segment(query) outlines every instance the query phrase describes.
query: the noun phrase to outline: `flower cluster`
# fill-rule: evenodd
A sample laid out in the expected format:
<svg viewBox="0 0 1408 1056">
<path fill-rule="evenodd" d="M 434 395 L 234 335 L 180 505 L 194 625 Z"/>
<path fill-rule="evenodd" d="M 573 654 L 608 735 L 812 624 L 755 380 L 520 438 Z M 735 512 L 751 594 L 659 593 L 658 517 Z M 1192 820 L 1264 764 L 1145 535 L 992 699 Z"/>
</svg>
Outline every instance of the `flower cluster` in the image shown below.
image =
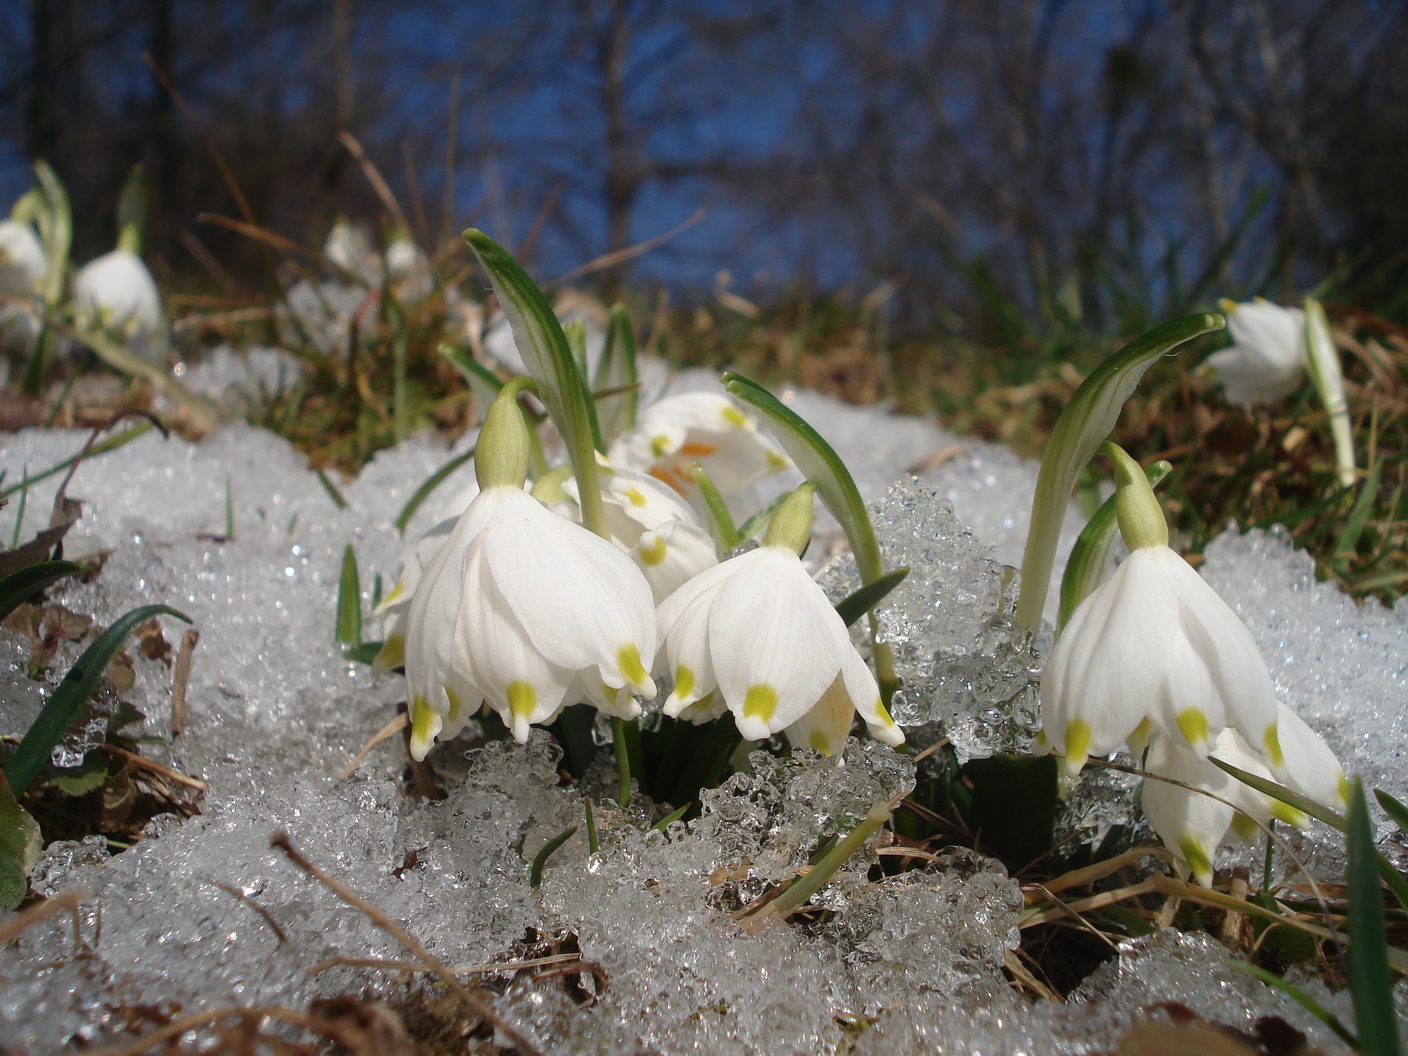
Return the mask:
<svg viewBox="0 0 1408 1056">
<path fill-rule="evenodd" d="M 465 492 L 417 545 L 378 612 L 387 621 L 379 668 L 405 665 L 414 755 L 422 759 L 436 740 L 456 734 L 482 705 L 497 712 L 516 740 L 525 741 L 531 725 L 552 722 L 565 706 L 584 701 L 613 718 L 633 719 L 656 692 L 655 678 L 668 673 L 674 683 L 664 713 L 699 722 L 731 712 L 742 737 L 759 740 L 784 731 L 792 742 L 839 754 L 857 712 L 876 736 L 893 745 L 904 738 L 883 707 L 875 679 L 853 646 L 841 618 L 802 566 L 799 555 L 810 536 L 813 497 L 805 484 L 773 512 L 762 545 L 720 563 L 713 539 L 678 492 L 662 483 L 656 450 L 646 456 L 630 443 L 613 448 L 614 458 L 594 457 L 605 520 L 599 535 L 583 525 L 582 485 L 566 467 L 542 475 L 525 491 L 531 439 L 517 403 L 517 386 L 509 386 L 490 409 L 475 454 L 479 489 Z M 674 405 L 687 425 L 670 432 L 693 438 L 666 453 L 673 458 L 686 446 L 707 447 L 718 477 L 730 484 L 749 483 L 764 469 L 787 464 L 727 397 L 691 396 Z M 651 429 L 667 428 L 657 409 Z"/>
</svg>

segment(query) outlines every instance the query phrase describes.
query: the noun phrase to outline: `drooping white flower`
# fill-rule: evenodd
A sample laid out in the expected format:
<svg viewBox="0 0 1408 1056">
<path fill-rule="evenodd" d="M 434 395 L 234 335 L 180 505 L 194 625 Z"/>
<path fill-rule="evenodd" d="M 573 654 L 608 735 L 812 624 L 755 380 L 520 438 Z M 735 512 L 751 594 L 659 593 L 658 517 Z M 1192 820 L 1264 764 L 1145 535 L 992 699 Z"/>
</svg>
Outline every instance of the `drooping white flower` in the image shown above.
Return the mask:
<svg viewBox="0 0 1408 1056">
<path fill-rule="evenodd" d="M 790 459 L 762 433 L 756 422 L 724 395 L 702 392 L 668 397 L 644 409 L 635 428 L 619 437 L 610 447 L 608 454 L 613 463 L 629 466 L 651 474 L 686 496 L 698 493 L 689 471 L 698 461 L 720 492 L 727 495 L 790 466 Z"/>
<path fill-rule="evenodd" d="M 1247 405 L 1278 400 L 1292 393 L 1302 383 L 1306 364 L 1305 313 L 1301 308 L 1289 308 L 1258 298 L 1251 302 L 1237 304 L 1227 301 L 1222 302 L 1232 345 L 1209 356 L 1202 366 L 1221 383 L 1230 402 Z"/>
<path fill-rule="evenodd" d="M 345 218 L 339 218 L 330 230 L 324 244 L 323 254 L 329 262 L 370 288 L 381 283 L 382 265 L 365 230 Z"/>
<path fill-rule="evenodd" d="M 481 433 L 476 465 L 481 489 L 424 570 L 406 615 L 405 664 L 412 725 L 411 751 L 422 759 L 437 737 L 456 733 L 483 702 L 498 712 L 517 740 L 526 741 L 531 723 L 549 722 L 567 705 L 587 700 L 614 717 L 633 718 L 641 711 L 632 694 L 655 695 L 648 671 L 656 652 L 657 635 L 650 589 L 637 567 L 614 544 L 553 513 L 521 489 L 527 466 L 527 429 L 510 393 L 496 401 Z"/>
<path fill-rule="evenodd" d="M 1285 768 L 1277 733 L 1277 704 L 1267 667 L 1249 631 L 1234 613 L 1185 561 L 1167 546 L 1167 527 L 1141 468 L 1119 449 L 1106 445 L 1115 453 L 1120 529 L 1131 552 L 1115 573 L 1078 606 L 1051 652 L 1040 681 L 1045 742 L 1063 755 L 1067 773 L 1077 774 L 1089 755 L 1103 756 L 1128 740 L 1146 720 L 1166 737 L 1204 757 L 1224 727 L 1233 726 L 1279 775 Z"/>
<path fill-rule="evenodd" d="M 386 276 L 396 295 L 402 302 L 411 303 L 422 301 L 433 292 L 434 280 L 429 260 L 424 251 L 408 236 L 403 234 L 391 240 L 385 251 Z"/>
<path fill-rule="evenodd" d="M 0 220 L 0 296 L 16 297 L 33 293 L 48 271 L 48 255 L 38 237 L 29 225 L 12 219 Z"/>
<path fill-rule="evenodd" d="M 94 327 L 116 335 L 129 342 L 149 342 L 162 330 L 162 308 L 154 280 L 139 256 L 128 249 L 118 248 L 84 265 L 74 279 L 74 301 L 80 324 L 86 327 Z"/>
<path fill-rule="evenodd" d="M 775 512 L 764 545 L 704 571 L 667 598 L 658 611 L 665 660 L 675 686 L 664 706 L 664 714 L 702 721 L 727 706 L 745 740 L 760 740 L 785 729 L 808 746 L 835 754 L 842 747 L 853 716 L 858 711 L 875 737 L 892 745 L 903 743 L 903 734 L 884 708 L 876 681 L 852 644 L 845 624 L 800 562 L 796 525 L 805 509 L 804 541 L 811 522 L 812 489 L 805 484 Z"/>
<path fill-rule="evenodd" d="M 699 522 L 693 508 L 672 490 L 653 478 L 636 470 L 614 465 L 607 459 L 597 456 L 604 510 L 611 536 L 641 569 L 650 585 L 657 604 L 697 574 L 719 562 L 712 536 Z M 565 491 L 574 501 L 578 499 L 576 479 L 569 478 L 564 484 Z"/>
<path fill-rule="evenodd" d="M 1154 774 L 1179 781 L 1193 788 L 1146 778 L 1140 799 L 1147 819 L 1165 844 L 1204 885 L 1211 884 L 1213 855 L 1231 829 L 1251 819 L 1264 823 L 1273 818 L 1305 828 L 1309 819 L 1301 811 L 1255 790 L 1165 736 L 1155 735 L 1150 741 L 1143 768 Z M 1291 709 L 1278 702 L 1278 726 L 1284 752 L 1287 787 L 1321 804 L 1343 810 L 1346 806 L 1345 781 L 1340 764 L 1326 745 Z M 1209 755 L 1261 778 L 1272 779 L 1272 775 L 1235 729 L 1228 727 L 1218 737 Z M 1249 825 L 1247 835 L 1254 835 L 1257 827 Z M 1199 788 L 1221 798 L 1200 794 Z"/>
</svg>

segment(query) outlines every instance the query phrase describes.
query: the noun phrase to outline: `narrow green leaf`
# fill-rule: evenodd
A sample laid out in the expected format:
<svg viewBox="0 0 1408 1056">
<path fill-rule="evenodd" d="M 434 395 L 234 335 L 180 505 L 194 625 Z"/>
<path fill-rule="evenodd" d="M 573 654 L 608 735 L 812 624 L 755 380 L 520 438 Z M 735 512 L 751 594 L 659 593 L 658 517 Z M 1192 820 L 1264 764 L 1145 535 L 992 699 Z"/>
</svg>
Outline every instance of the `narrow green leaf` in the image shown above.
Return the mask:
<svg viewBox="0 0 1408 1056">
<path fill-rule="evenodd" d="M 1308 372 L 1329 418 L 1336 461 L 1337 476 L 1342 487 L 1352 487 L 1356 479 L 1352 424 L 1350 420 L 1339 357 L 1324 309 L 1315 297 L 1307 297 L 1304 302 L 1305 316 L 1305 332 Z"/>
<path fill-rule="evenodd" d="M 584 811 L 589 853 L 593 854 L 597 853 L 599 846 L 594 816 L 594 810 L 590 796 L 585 796 L 584 801 Z"/>
<path fill-rule="evenodd" d="M 718 543 L 725 554 L 738 546 L 742 538 L 733 521 L 724 499 L 702 466 L 696 461 L 689 471 L 691 477 L 699 487 Z"/>
<path fill-rule="evenodd" d="M 352 646 L 344 646 L 342 650 L 342 656 L 346 660 L 367 665 L 372 665 L 384 644 L 382 641 L 368 641 Z"/>
<path fill-rule="evenodd" d="M 315 470 L 316 477 L 338 509 L 348 509 L 348 504 L 345 498 L 323 469 L 319 468 Z"/>
<path fill-rule="evenodd" d="M 609 539 L 594 453 L 604 449 L 590 396 L 560 324 L 544 294 L 511 255 L 481 231 L 470 229 L 463 234 L 488 276 L 513 333 L 515 343 L 532 378 L 537 382 L 539 394 L 568 450 L 579 487 L 583 525 Z"/>
<path fill-rule="evenodd" d="M 12 911 L 23 901 L 28 889 L 27 876 L 41 858 L 42 838 L 39 824 L 19 803 L 4 775 L 0 773 L 0 911 Z"/>
<path fill-rule="evenodd" d="M 1396 1056 L 1400 1053 L 1389 965 L 1389 956 L 1374 837 L 1362 783 L 1356 778 L 1351 782 L 1348 818 L 1348 855 L 1347 870 L 1348 904 L 1346 929 L 1350 939 L 1348 954 L 1349 983 L 1355 1011 L 1360 1051 L 1367 1056 Z"/>
<path fill-rule="evenodd" d="M 225 530 L 224 535 L 227 540 L 235 540 L 236 534 L 235 511 L 231 481 L 227 478 L 225 489 Z M 324 479 L 325 485 L 329 483 Z"/>
<path fill-rule="evenodd" d="M 1090 518 L 1073 547 L 1062 578 L 1057 630 L 1058 634 L 1076 608 L 1107 576 L 1119 543 L 1115 499 L 1113 493 L 1098 508 Z M 1152 486 L 1156 486 L 1171 470 L 1171 462 L 1160 460 L 1145 469 L 1146 476 Z"/>
<path fill-rule="evenodd" d="M 658 831 L 664 832 L 668 828 L 670 824 L 683 818 L 693 805 L 692 801 L 671 812 L 654 825 L 652 828 Z"/>
<path fill-rule="evenodd" d="M 502 387 L 503 383 L 491 370 L 474 360 L 467 350 L 444 343 L 438 347 L 439 355 L 444 358 L 461 374 L 477 399 L 487 406 L 493 402 Z"/>
<path fill-rule="evenodd" d="M 353 546 L 349 543 L 345 548 L 341 566 L 337 607 L 335 641 L 342 645 L 355 647 L 362 643 L 362 614 L 358 566 Z"/>
<path fill-rule="evenodd" d="M 90 459 L 95 456 L 119 448 L 155 428 L 153 421 L 144 419 L 137 424 L 122 432 L 92 445 L 88 450 L 86 457 Z M 0 498 L 5 498 L 36 482 L 66 471 L 73 463 L 78 456 L 73 456 L 58 463 L 39 473 L 27 476 L 19 483 L 7 489 L 0 491 Z"/>
<path fill-rule="evenodd" d="M 25 472 L 22 476 L 14 526 L 10 548 L 15 549 L 19 547 L 23 524 L 27 510 L 30 477 Z"/>
<path fill-rule="evenodd" d="M 1346 832 L 1346 818 L 1337 811 L 1273 781 L 1248 772 L 1210 755 L 1208 761 L 1251 788 L 1328 824 L 1340 832 Z"/>
<path fill-rule="evenodd" d="M 639 399 L 637 358 L 638 352 L 634 328 L 628 310 L 618 303 L 611 310 L 606 333 L 603 354 L 593 385 L 596 390 L 619 390 L 619 395 L 598 399 L 598 413 L 604 435 L 610 437 L 635 427 Z"/>
<path fill-rule="evenodd" d="M 133 609 L 117 619 L 82 654 L 58 685 L 4 767 L 5 774 L 17 796 L 22 795 L 88 700 L 108 665 L 130 635 L 140 624 L 157 615 L 171 615 L 187 623 L 193 622 L 186 615 L 166 605 L 154 604 Z"/>
<path fill-rule="evenodd" d="M 1275 973 L 1249 962 L 1233 959 L 1228 962 L 1235 968 L 1284 993 L 1307 1010 L 1353 1049 L 1358 1049 L 1359 1045 L 1358 1039 L 1348 1030 L 1340 1020 L 1303 991 Z"/>
<path fill-rule="evenodd" d="M 1354 554 L 1363 533 L 1373 512 L 1375 502 L 1378 496 L 1380 473 L 1382 462 L 1375 462 L 1367 478 L 1362 484 L 1353 504 L 1345 519 L 1343 528 L 1335 544 L 1330 560 L 1330 564 L 1341 565 L 1348 561 Z"/>
<path fill-rule="evenodd" d="M 1016 621 L 1035 634 L 1039 628 L 1049 586 L 1060 528 L 1077 476 L 1113 428 L 1122 407 L 1134 391 L 1147 368 L 1178 345 L 1226 324 L 1222 316 L 1205 312 L 1170 321 L 1141 336 L 1104 361 L 1082 383 L 1058 419 L 1042 459 L 1032 505 L 1031 521 L 1021 569 L 1021 582 Z"/>
<path fill-rule="evenodd" d="M 530 886 L 534 889 L 540 886 L 543 871 L 549 858 L 578 831 L 578 826 L 573 825 L 548 841 L 537 854 L 532 863 L 530 871 Z"/>
<path fill-rule="evenodd" d="M 0 620 L 2 620 L 33 595 L 65 577 L 83 571 L 83 566 L 70 561 L 51 561 L 27 566 L 0 579 Z"/>
<path fill-rule="evenodd" d="M 399 534 L 404 535 L 407 527 L 419 508 L 434 490 L 455 471 L 473 458 L 475 449 L 471 448 L 465 452 L 454 457 L 423 482 L 409 499 L 396 518 L 395 526 Z"/>
<path fill-rule="evenodd" d="M 868 512 L 850 472 L 831 446 L 804 420 L 764 388 L 734 372 L 724 372 L 720 380 L 726 391 L 751 407 L 768 422 L 776 438 L 844 529 L 863 584 L 873 583 L 884 574 L 883 559 Z M 883 699 L 888 703 L 898 685 L 893 669 L 893 654 L 880 638 L 878 621 L 872 611 L 869 618 L 873 658 Z"/>
<path fill-rule="evenodd" d="M 885 573 L 873 582 L 862 586 L 834 606 L 847 627 L 851 626 L 870 610 L 874 608 L 896 587 L 903 581 L 910 571 L 908 567 L 901 567 Z"/>
<path fill-rule="evenodd" d="M 1382 790 L 1376 789 L 1374 793 L 1376 799 L 1385 812 L 1404 835 L 1408 835 L 1408 805 Z"/>
</svg>

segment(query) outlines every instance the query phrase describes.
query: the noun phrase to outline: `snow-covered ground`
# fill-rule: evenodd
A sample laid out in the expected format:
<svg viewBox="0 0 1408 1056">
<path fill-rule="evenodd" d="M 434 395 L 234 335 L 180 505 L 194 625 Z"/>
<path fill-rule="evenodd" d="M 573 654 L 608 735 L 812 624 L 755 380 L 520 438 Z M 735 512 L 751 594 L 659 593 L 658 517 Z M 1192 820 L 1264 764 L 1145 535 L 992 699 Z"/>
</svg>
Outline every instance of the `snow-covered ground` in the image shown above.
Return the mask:
<svg viewBox="0 0 1408 1056">
<path fill-rule="evenodd" d="M 90 889 L 76 922 L 62 915 L 31 927 L 0 953 L 0 1049 L 36 1054 L 109 1037 L 117 1006 L 154 1005 L 172 1014 L 231 1005 L 303 1006 L 312 996 L 371 991 L 394 996 L 411 987 L 403 973 L 342 966 L 313 971 L 330 957 L 404 957 L 388 936 L 268 848 L 271 833 L 284 830 L 311 859 L 407 926 L 445 964 L 474 964 L 521 954 L 526 932 L 575 933 L 583 958 L 601 965 L 608 987 L 594 1004 L 579 1007 L 551 981 L 515 981 L 496 1007 L 548 1053 L 1072 1053 L 1107 1048 L 1155 1003 L 1178 1000 L 1205 1017 L 1245 1028 L 1262 1015 L 1282 1016 L 1328 1052 L 1344 1046 L 1292 1001 L 1233 970 L 1211 939 L 1172 932 L 1126 945 L 1064 1005 L 1033 1005 L 1010 989 L 1000 969 L 1016 942 L 1021 893 L 996 862 L 953 850 L 926 869 L 867 883 L 863 855 L 821 896 L 836 912 L 824 925 L 778 925 L 747 934 L 728 913 L 739 897 L 804 861 L 819 836 L 902 788 L 913 773 L 909 759 L 873 743 L 853 744 L 844 769 L 762 757 L 708 798 L 701 820 L 660 834 L 598 800 L 601 851 L 589 856 L 582 832 L 555 853 L 537 892 L 529 888 L 528 865 L 545 840 L 582 819 L 582 791 L 560 788 L 548 737 L 480 749 L 445 801 L 417 803 L 402 792 L 403 749 L 395 739 L 377 748 L 349 779 L 336 777 L 363 743 L 394 716 L 402 682 L 344 661 L 333 641 L 334 606 L 344 546 L 354 545 L 368 602 L 374 573 L 391 583 L 403 544 L 391 524 L 415 488 L 455 453 L 427 436 L 382 453 L 334 499 L 284 440 L 240 423 L 195 444 L 151 434 L 80 466 L 67 492 L 85 505 L 65 544 L 68 555 L 111 551 L 100 577 L 56 592 L 65 605 L 106 622 L 140 603 L 165 602 L 191 615 L 201 635 L 190 680 L 187 725 L 166 762 L 209 783 L 198 818 L 154 826 L 153 837 L 109 859 L 100 840 L 50 847 L 31 879 L 39 892 Z M 1032 703 L 1029 693 L 1008 704 L 1025 669 L 1003 612 L 1026 526 L 1036 466 L 992 445 L 955 437 L 927 422 L 798 392 L 782 395 L 840 451 L 879 514 L 887 554 L 916 570 L 888 604 L 913 698 L 897 710 L 903 721 L 941 721 L 965 757 L 1018 743 Z M 1210 547 L 1202 572 L 1247 622 L 1270 663 L 1278 691 L 1370 785 L 1407 797 L 1408 612 L 1350 602 L 1277 534 L 1227 532 Z M 12 635 L 0 631 L 0 734 L 22 733 L 39 706 Z M 75 454 L 86 433 L 33 430 L 2 439 L 8 482 Z M 171 669 L 141 659 L 132 698 L 156 733 L 168 729 Z M 279 363 L 246 364 L 228 354 L 191 378 L 213 390 Z M 1315 862 L 1334 868 L 1334 840 L 1322 834 L 1292 841 Z M 29 490 L 27 527 L 47 516 L 57 478 Z M 453 479 L 419 511 L 407 538 L 428 528 Z M 676 389 L 705 388 L 713 376 L 693 372 L 670 382 Z M 845 555 L 823 573 L 834 590 L 845 590 Z M 1348 1020 L 1348 999 L 1306 985 Z M 233 499 L 235 538 L 224 542 L 227 491 Z M 9 538 L 17 510 L 0 510 L 0 535 Z"/>
</svg>

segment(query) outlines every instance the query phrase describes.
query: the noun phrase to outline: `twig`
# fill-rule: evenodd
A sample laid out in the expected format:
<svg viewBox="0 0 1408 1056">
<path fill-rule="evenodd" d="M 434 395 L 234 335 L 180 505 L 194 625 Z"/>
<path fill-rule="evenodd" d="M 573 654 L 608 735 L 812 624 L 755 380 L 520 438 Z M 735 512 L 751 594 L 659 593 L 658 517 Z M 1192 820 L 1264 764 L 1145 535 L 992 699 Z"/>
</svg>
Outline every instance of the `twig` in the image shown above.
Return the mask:
<svg viewBox="0 0 1408 1056">
<path fill-rule="evenodd" d="M 707 210 L 700 208 L 687 219 L 668 231 L 632 246 L 602 255 L 560 276 L 544 285 L 546 287 L 561 285 L 587 274 L 610 267 L 650 251 L 674 238 L 703 219 Z"/>
<path fill-rule="evenodd" d="M 281 850 L 293 864 L 326 886 L 339 898 L 358 909 L 376 925 L 389 933 L 414 956 L 425 964 L 479 1017 L 501 1031 L 519 1051 L 527 1056 L 545 1055 L 491 1006 L 471 992 L 412 935 L 393 921 L 375 906 L 330 877 L 294 848 L 287 833 L 278 832 L 271 839 L 271 846 Z"/>
<path fill-rule="evenodd" d="M 521 970 L 548 965 L 561 965 L 582 959 L 580 953 L 564 953 L 517 961 L 466 965 L 447 968 L 449 972 L 456 975 L 487 974 Z M 319 963 L 308 970 L 309 974 L 318 974 L 333 967 L 344 966 L 415 972 L 427 972 L 435 969 L 418 962 L 371 958 L 352 958 L 338 955 Z"/>
<path fill-rule="evenodd" d="M 199 790 L 203 792 L 208 790 L 208 784 L 202 780 L 172 770 L 140 755 L 112 744 L 105 743 L 99 746 L 104 753 L 120 756 L 136 767 L 150 771 L 177 782 Z"/>
<path fill-rule="evenodd" d="M 361 764 L 373 748 L 384 740 L 405 728 L 409 721 L 408 712 L 399 714 L 374 735 L 359 751 L 348 765 L 338 775 L 338 780 L 346 780 Z"/>
<path fill-rule="evenodd" d="M 186 630 L 174 666 L 171 702 L 171 731 L 173 739 L 183 733 L 186 726 L 186 697 L 194 648 L 199 640 L 199 632 L 195 630 Z"/>
<path fill-rule="evenodd" d="M 395 198 L 389 186 L 367 154 L 358 140 L 350 133 L 344 130 L 340 132 L 338 138 L 358 163 L 375 192 L 401 229 L 409 233 L 412 229 L 401 207 Z"/>
<path fill-rule="evenodd" d="M 4 947 L 17 938 L 24 930 L 48 917 L 77 906 L 92 896 L 92 891 L 85 889 L 79 889 L 65 892 L 51 899 L 38 903 L 0 923 L 0 947 Z"/>
<path fill-rule="evenodd" d="M 246 905 L 264 919 L 276 935 L 281 944 L 287 942 L 287 935 L 266 907 L 260 905 L 254 901 L 244 892 L 232 885 L 207 877 L 206 881 L 236 898 Z"/>
</svg>

